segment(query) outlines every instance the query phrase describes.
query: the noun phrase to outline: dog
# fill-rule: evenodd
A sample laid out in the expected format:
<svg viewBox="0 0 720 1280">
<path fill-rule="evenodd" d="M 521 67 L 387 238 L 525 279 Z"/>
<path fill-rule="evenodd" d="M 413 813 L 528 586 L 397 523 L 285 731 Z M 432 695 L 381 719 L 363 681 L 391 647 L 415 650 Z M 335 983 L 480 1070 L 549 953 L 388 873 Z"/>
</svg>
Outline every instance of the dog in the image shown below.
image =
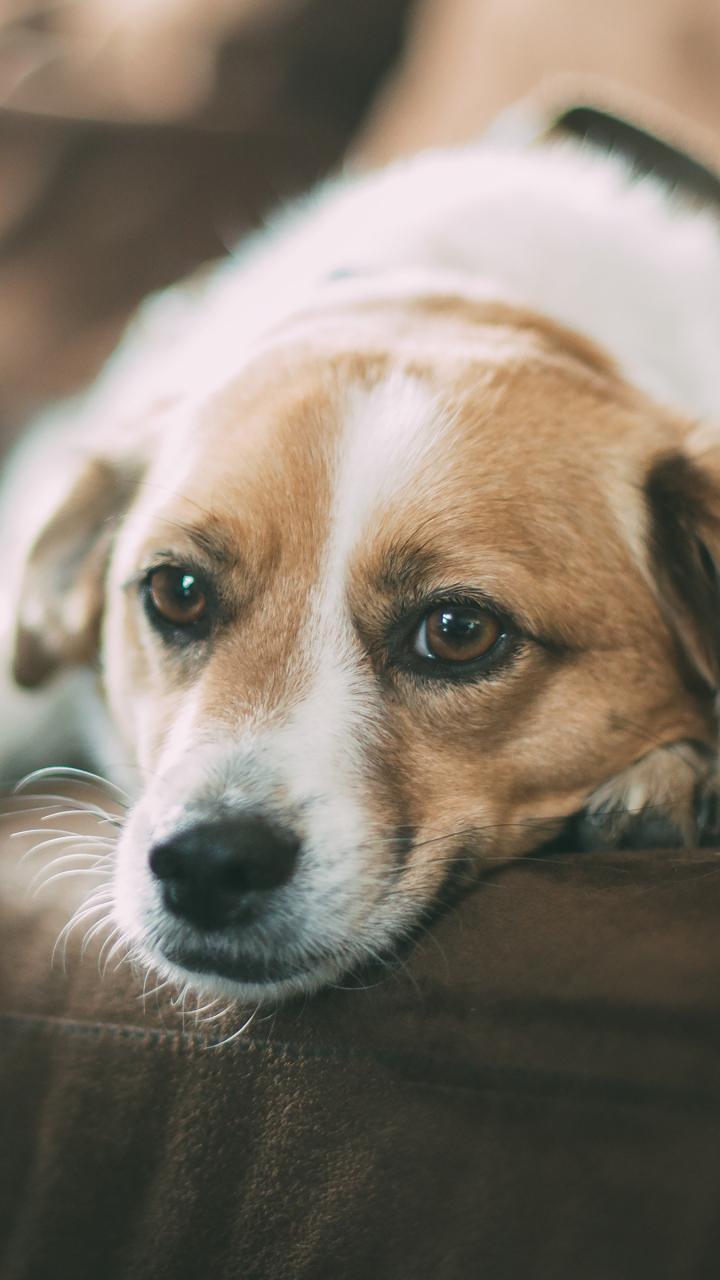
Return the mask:
<svg viewBox="0 0 720 1280">
<path fill-rule="evenodd" d="M 12 464 L 5 483 L 5 616 L 9 619 L 4 760 L 73 751 L 84 736 L 110 776 L 122 758 L 138 782 L 115 852 L 111 913 L 130 954 L 184 988 L 257 1003 L 314 991 L 369 963 L 390 958 L 477 879 L 479 868 L 547 846 L 595 849 L 689 844 L 716 840 L 720 594 L 720 241 L 715 216 L 629 171 L 623 160 L 567 142 L 520 149 L 482 145 L 422 155 L 374 175 L 335 179 L 201 282 L 151 301 L 94 390 L 38 427 Z"/>
</svg>

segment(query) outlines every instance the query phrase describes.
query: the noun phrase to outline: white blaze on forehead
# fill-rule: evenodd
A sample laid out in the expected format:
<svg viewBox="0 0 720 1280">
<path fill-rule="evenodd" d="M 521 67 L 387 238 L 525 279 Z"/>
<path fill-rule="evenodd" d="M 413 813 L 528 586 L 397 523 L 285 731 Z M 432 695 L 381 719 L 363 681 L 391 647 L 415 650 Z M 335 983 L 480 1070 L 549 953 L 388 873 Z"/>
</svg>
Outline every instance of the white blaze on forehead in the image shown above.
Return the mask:
<svg viewBox="0 0 720 1280">
<path fill-rule="evenodd" d="M 343 573 L 349 556 L 358 544 L 371 518 L 395 498 L 411 492 L 413 486 L 422 483 L 430 500 L 432 488 L 441 483 L 447 470 L 458 462 L 452 433 L 460 405 L 433 389 L 422 377 L 398 368 L 370 390 L 356 389 L 350 394 L 346 418 L 339 445 L 334 484 L 333 515 L 328 552 L 328 565 Z M 484 418 L 492 413 L 505 388 L 502 381 L 495 381 L 498 369 L 517 365 L 538 352 L 534 335 L 498 327 L 479 328 L 464 352 L 457 352 L 457 344 L 451 341 L 434 363 L 447 366 L 454 382 L 463 363 L 472 380 L 467 389 L 473 391 Z"/>
<path fill-rule="evenodd" d="M 309 621 L 302 642 L 312 676 L 282 735 L 291 791 L 302 780 L 300 790 L 311 789 L 310 779 L 314 774 L 315 786 L 333 776 L 333 789 L 346 799 L 364 784 L 364 754 L 372 740 L 380 710 L 378 692 L 372 677 L 358 661 L 358 645 L 346 602 L 347 565 L 372 514 L 402 488 L 439 441 L 451 418 L 450 409 L 420 378 L 398 370 L 370 390 L 356 388 L 349 397 L 335 465 L 332 513 L 322 572 L 309 611 Z"/>
<path fill-rule="evenodd" d="M 402 498 L 420 492 L 430 513 L 433 508 L 433 487 L 442 486 L 447 470 L 458 463 L 452 435 L 460 406 L 407 368 L 397 368 L 371 389 L 356 387 L 350 392 L 336 454 L 330 522 L 321 574 L 312 594 L 302 646 L 310 670 L 314 673 L 301 708 L 317 699 L 329 726 L 344 718 L 347 757 L 358 754 L 350 746 L 360 716 L 369 732 L 379 707 L 378 692 L 367 672 L 358 667 L 359 648 L 347 605 L 348 569 L 353 553 L 369 529 L 374 516 Z M 485 416 L 491 414 L 504 389 L 503 381 L 496 381 L 497 370 L 524 361 L 538 350 L 533 335 L 497 327 L 479 328 L 459 358 L 453 341 L 445 351 L 434 351 L 436 367 L 444 363 L 453 375 L 445 381 L 451 386 L 461 366 L 472 370 L 472 387 Z M 303 716 L 294 717 L 298 727 Z"/>
<path fill-rule="evenodd" d="M 380 384 L 368 390 L 356 390 L 350 395 L 345 425 L 340 442 L 335 478 L 332 524 L 328 549 L 328 569 L 333 577 L 337 571 L 342 572 L 370 517 L 405 486 L 440 440 L 451 420 L 451 412 L 442 399 L 417 377 L 397 370 Z"/>
<path fill-rule="evenodd" d="M 347 563 L 377 505 L 389 501 L 439 439 L 451 416 L 445 405 L 419 378 L 398 371 L 370 390 L 355 389 L 349 397 L 334 468 L 331 518 L 320 576 L 311 594 L 307 625 L 298 640 L 304 654 L 309 677 L 286 719 L 274 729 L 273 759 L 287 796 L 304 809 L 308 801 L 318 801 L 306 811 L 312 833 L 334 831 L 345 859 L 365 839 L 372 817 L 366 794 L 368 753 L 375 738 L 382 708 L 374 678 L 362 662 L 346 601 Z"/>
</svg>

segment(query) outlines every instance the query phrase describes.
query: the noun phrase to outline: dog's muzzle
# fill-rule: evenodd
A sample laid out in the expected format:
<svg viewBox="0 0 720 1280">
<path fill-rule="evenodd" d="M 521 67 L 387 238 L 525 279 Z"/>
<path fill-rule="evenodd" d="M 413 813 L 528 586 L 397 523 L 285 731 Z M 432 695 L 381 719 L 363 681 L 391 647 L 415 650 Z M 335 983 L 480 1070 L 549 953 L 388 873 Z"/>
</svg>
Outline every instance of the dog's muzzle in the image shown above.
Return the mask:
<svg viewBox="0 0 720 1280">
<path fill-rule="evenodd" d="M 258 920 L 268 910 L 273 892 L 290 880 L 297 862 L 302 842 L 294 834 L 271 823 L 264 816 L 247 815 L 197 823 L 152 848 L 149 855 L 150 871 L 161 886 L 164 906 L 173 916 L 209 933 L 241 928 Z"/>
</svg>

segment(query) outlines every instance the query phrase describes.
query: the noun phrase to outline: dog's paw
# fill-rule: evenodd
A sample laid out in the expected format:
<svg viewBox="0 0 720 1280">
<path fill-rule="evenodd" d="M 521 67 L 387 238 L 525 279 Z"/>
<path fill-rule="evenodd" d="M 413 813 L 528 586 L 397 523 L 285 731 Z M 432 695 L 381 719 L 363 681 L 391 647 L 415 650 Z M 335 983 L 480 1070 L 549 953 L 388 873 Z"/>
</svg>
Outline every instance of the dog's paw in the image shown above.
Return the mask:
<svg viewBox="0 0 720 1280">
<path fill-rule="evenodd" d="M 654 749 L 605 783 L 591 795 L 584 810 L 576 819 L 573 833 L 577 849 L 590 851 L 629 849 L 687 847 L 716 843 L 720 833 L 720 799 L 718 793 L 718 765 L 716 755 L 702 744 L 681 740 Z"/>
</svg>

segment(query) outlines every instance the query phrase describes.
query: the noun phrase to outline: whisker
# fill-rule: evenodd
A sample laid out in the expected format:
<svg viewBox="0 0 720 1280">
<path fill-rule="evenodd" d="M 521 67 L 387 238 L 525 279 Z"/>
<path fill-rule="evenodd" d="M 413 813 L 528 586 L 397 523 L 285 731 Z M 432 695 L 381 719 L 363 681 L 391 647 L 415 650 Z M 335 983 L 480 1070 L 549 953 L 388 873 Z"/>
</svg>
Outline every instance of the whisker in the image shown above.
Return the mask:
<svg viewBox="0 0 720 1280">
<path fill-rule="evenodd" d="M 109 824 L 115 827 L 122 829 L 124 822 L 122 818 L 118 815 L 113 815 L 105 813 L 101 815 L 99 811 L 96 815 L 100 821 L 100 825 Z M 84 811 L 75 809 L 70 809 L 49 814 L 39 820 L 43 822 L 50 820 L 74 816 L 76 813 Z"/>
<path fill-rule="evenodd" d="M 197 1001 L 194 1014 L 196 1021 L 209 1021 L 213 1018 L 208 1018 L 200 1019 L 200 1015 L 205 1013 L 209 1010 L 213 1009 L 217 1005 L 219 997 L 212 999 L 208 1004 L 200 1005 L 199 1001 L 201 997 L 199 992 L 197 994 Z"/>
<path fill-rule="evenodd" d="M 62 955 L 63 971 L 65 971 L 68 940 L 72 933 L 84 920 L 88 919 L 99 910 L 105 911 L 105 917 L 109 918 L 111 899 L 111 889 L 107 886 L 101 887 L 91 894 L 84 904 L 76 911 L 60 932 L 54 946 L 51 958 L 51 965 L 54 964 L 58 948 L 62 943 Z"/>
<path fill-rule="evenodd" d="M 27 796 L 28 800 L 39 800 L 45 802 L 31 808 L 24 808 L 12 811 L 15 816 L 21 816 L 29 812 L 38 812 L 44 809 L 54 809 L 58 806 L 66 806 L 70 813 L 80 812 L 93 814 L 100 818 L 115 822 L 121 822 L 123 815 L 113 815 L 105 808 L 93 801 L 54 793 L 33 793 Z M 54 812 L 51 816 L 56 816 Z"/>
<path fill-rule="evenodd" d="M 69 833 L 63 837 L 58 837 L 38 843 L 24 853 L 19 860 L 18 865 L 22 865 L 30 858 L 42 851 L 55 846 L 70 844 L 78 849 L 89 848 L 106 848 L 111 851 L 115 849 L 115 843 L 99 840 L 92 837 L 79 837 Z M 109 858 L 110 852 L 102 855 Z"/>
<path fill-rule="evenodd" d="M 111 928 L 103 942 L 98 953 L 97 960 L 97 971 L 101 980 L 104 979 L 108 964 L 116 947 L 122 940 L 118 938 L 120 928 L 116 925 Z M 106 959 L 103 959 L 106 948 L 110 947 L 115 939 L 115 947 L 112 947 Z M 97 925 L 92 930 L 93 937 L 97 935 Z"/>
<path fill-rule="evenodd" d="M 131 802 L 129 795 L 124 789 L 95 773 L 82 769 L 66 766 L 55 767 L 51 766 L 32 771 L 19 781 L 13 788 L 13 794 L 20 794 L 35 782 L 43 780 L 64 780 L 81 781 L 95 789 L 105 793 L 112 792 L 126 808 Z"/>
<path fill-rule="evenodd" d="M 232 1034 L 220 1041 L 211 1043 L 203 1047 L 206 1049 L 217 1049 L 231 1043 L 244 1033 L 253 1020 L 260 1006 L 258 1005 L 245 1023 Z M 232 1006 L 228 1007 L 228 1013 Z"/>
<path fill-rule="evenodd" d="M 101 976 L 104 978 L 108 968 L 112 962 L 116 955 L 118 955 L 127 944 L 125 939 L 121 933 L 108 953 L 103 965 Z M 112 939 L 113 935 L 112 933 L 108 941 Z"/>
<path fill-rule="evenodd" d="M 232 1009 L 232 1004 L 230 1003 L 222 1006 L 219 1011 L 211 1015 L 199 1019 L 200 1025 L 205 1025 L 218 1020 L 225 1016 Z M 219 1002 L 220 996 L 204 1008 L 210 1009 Z M 199 1011 L 204 1013 L 204 1010 Z"/>
<path fill-rule="evenodd" d="M 39 893 L 43 891 L 52 883 L 62 879 L 67 879 L 82 875 L 83 876 L 106 876 L 106 872 L 90 869 L 79 869 L 77 870 L 67 869 L 52 876 L 37 887 L 32 895 L 33 898 L 37 897 Z"/>
<path fill-rule="evenodd" d="M 66 828 L 53 828 L 44 826 L 40 828 L 27 828 L 11 833 L 11 839 L 21 838 L 31 835 L 39 835 L 45 837 L 49 837 L 55 834 L 82 842 L 93 841 L 114 845 L 118 843 L 117 837 L 99 836 L 89 832 L 82 832 L 70 831 Z"/>
<path fill-rule="evenodd" d="M 108 912 L 101 920 L 88 929 L 83 938 L 80 954 L 82 960 L 83 959 L 95 938 L 99 935 L 113 923 L 111 917 Z M 106 945 L 116 936 L 118 930 L 117 926 L 113 926 L 101 947 L 98 957 L 98 973 L 103 977 L 104 969 L 101 973 L 101 958 Z"/>
<path fill-rule="evenodd" d="M 48 802 L 41 805 L 12 809 L 0 808 L 0 818 L 23 818 L 33 814 L 46 812 L 46 817 L 39 818 L 41 822 L 59 817 L 72 816 L 83 813 L 90 813 L 102 821 L 107 821 L 116 826 L 116 819 L 105 811 L 98 808 L 96 813 L 92 808 L 88 809 L 86 805 L 77 805 L 71 809 L 59 812 L 56 807 L 58 803 L 68 804 L 68 797 L 55 797 L 52 802 Z"/>
<path fill-rule="evenodd" d="M 149 991 L 144 991 L 136 998 L 144 1000 L 154 995 L 156 995 L 167 987 L 172 985 L 171 979 L 167 979 Z M 149 977 L 150 970 L 147 971 Z"/>
<path fill-rule="evenodd" d="M 141 1000 L 143 1004 L 143 1008 L 145 1008 L 145 1003 L 148 983 L 150 975 L 150 969 L 146 968 L 144 976 L 142 990 L 140 994 L 137 998 Z"/>
<path fill-rule="evenodd" d="M 87 948 L 95 937 L 112 921 L 109 913 L 88 927 L 84 936 L 81 950 L 81 954 L 84 955 Z M 117 926 L 113 931 L 113 935 L 117 930 Z"/>
<path fill-rule="evenodd" d="M 58 869 L 63 866 L 75 866 L 78 862 L 88 864 L 76 868 L 82 874 L 88 871 L 94 870 L 104 864 L 104 874 L 109 870 L 110 864 L 104 856 L 87 853 L 68 853 L 52 860 L 37 871 L 27 886 L 27 891 L 30 892 L 39 881 L 50 872 Z"/>
</svg>

